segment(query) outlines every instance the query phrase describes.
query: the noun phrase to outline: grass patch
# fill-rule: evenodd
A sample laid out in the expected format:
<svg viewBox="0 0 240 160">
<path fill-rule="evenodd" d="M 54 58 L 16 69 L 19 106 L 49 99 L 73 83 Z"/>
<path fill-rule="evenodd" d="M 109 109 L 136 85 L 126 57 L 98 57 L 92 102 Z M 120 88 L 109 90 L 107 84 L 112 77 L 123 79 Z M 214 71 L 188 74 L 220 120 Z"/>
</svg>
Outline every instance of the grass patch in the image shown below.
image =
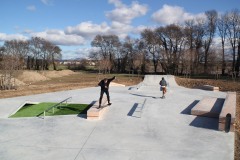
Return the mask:
<svg viewBox="0 0 240 160">
<path fill-rule="evenodd" d="M 86 114 L 88 109 L 90 108 L 90 105 L 86 104 L 62 104 L 54 108 L 54 114 L 52 109 L 51 109 L 44 115 L 48 116 L 62 115 L 81 114 Z M 47 103 L 43 102 L 45 103 L 33 104 L 27 104 L 25 105 L 20 109 L 14 115 L 10 116 L 10 118 L 25 117 L 35 117 L 41 115 L 43 115 L 44 110 L 45 110 L 54 105 L 58 103 Z"/>
</svg>

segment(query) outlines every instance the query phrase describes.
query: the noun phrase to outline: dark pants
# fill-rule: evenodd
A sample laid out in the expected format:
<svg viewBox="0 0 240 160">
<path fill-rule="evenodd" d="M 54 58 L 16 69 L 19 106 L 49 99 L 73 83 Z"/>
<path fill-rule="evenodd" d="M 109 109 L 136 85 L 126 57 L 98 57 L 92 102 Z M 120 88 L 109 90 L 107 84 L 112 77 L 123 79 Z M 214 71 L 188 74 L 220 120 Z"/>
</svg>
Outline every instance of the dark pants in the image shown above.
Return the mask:
<svg viewBox="0 0 240 160">
<path fill-rule="evenodd" d="M 107 96 L 108 103 L 110 103 L 109 91 L 107 90 L 101 90 L 100 95 L 99 101 L 99 105 L 101 105 L 102 101 L 103 94 L 105 93 Z"/>
</svg>

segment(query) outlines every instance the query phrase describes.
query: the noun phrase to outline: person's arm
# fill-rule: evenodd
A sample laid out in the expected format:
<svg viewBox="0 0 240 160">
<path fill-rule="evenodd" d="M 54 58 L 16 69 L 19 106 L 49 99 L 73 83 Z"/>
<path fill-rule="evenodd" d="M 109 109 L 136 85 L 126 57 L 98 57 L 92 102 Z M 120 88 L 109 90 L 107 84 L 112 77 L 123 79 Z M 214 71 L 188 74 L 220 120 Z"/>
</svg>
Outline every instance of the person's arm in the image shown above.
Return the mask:
<svg viewBox="0 0 240 160">
<path fill-rule="evenodd" d="M 98 86 L 102 86 L 102 81 L 104 80 L 101 80 L 98 84 Z"/>
<path fill-rule="evenodd" d="M 116 78 L 115 76 L 113 77 L 109 79 L 108 78 L 109 83 Z"/>
</svg>

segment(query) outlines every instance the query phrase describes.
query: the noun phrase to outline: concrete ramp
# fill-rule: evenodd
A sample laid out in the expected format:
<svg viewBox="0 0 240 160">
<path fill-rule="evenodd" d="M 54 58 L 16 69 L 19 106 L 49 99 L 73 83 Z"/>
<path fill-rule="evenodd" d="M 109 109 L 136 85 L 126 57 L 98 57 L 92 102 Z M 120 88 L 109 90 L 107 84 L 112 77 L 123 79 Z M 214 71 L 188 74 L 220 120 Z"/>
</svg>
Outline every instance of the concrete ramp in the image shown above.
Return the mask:
<svg viewBox="0 0 240 160">
<path fill-rule="evenodd" d="M 164 78 L 167 82 L 168 83 L 168 87 L 177 86 L 178 86 L 175 80 L 175 77 L 172 75 L 145 75 L 144 79 L 142 83 L 143 86 L 159 86 L 159 83 L 161 80 L 163 76 Z"/>
</svg>

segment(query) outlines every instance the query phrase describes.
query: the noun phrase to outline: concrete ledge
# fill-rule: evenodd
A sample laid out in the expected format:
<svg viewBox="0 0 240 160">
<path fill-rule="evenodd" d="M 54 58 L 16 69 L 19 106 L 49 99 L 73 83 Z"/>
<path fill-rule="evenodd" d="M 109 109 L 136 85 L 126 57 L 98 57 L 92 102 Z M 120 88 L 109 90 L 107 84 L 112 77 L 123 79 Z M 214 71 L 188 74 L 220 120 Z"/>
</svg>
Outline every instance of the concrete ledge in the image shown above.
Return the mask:
<svg viewBox="0 0 240 160">
<path fill-rule="evenodd" d="M 192 108 L 191 113 L 192 115 L 201 116 L 216 118 L 218 118 L 220 114 L 222 106 L 224 102 L 224 99 L 220 98 L 210 97 L 205 97 Z"/>
<path fill-rule="evenodd" d="M 219 130 L 224 131 L 226 120 L 227 113 L 228 114 L 232 115 L 231 116 L 231 122 L 230 131 L 234 131 L 234 125 L 236 113 L 236 92 L 228 92 L 224 103 L 222 109 L 222 110 L 219 117 Z"/>
<path fill-rule="evenodd" d="M 102 99 L 102 103 L 101 108 L 98 109 L 99 105 L 99 100 L 94 103 L 91 108 L 88 109 L 87 114 L 87 119 L 99 119 L 100 117 L 103 113 L 107 105 L 107 97 L 104 95 Z"/>
<path fill-rule="evenodd" d="M 217 87 L 209 85 L 204 85 L 200 87 L 201 89 L 206 90 L 215 91 L 219 91 L 219 87 Z"/>
<path fill-rule="evenodd" d="M 126 85 L 121 84 L 113 82 L 112 82 L 111 81 L 110 86 L 118 86 L 125 87 Z"/>
</svg>

